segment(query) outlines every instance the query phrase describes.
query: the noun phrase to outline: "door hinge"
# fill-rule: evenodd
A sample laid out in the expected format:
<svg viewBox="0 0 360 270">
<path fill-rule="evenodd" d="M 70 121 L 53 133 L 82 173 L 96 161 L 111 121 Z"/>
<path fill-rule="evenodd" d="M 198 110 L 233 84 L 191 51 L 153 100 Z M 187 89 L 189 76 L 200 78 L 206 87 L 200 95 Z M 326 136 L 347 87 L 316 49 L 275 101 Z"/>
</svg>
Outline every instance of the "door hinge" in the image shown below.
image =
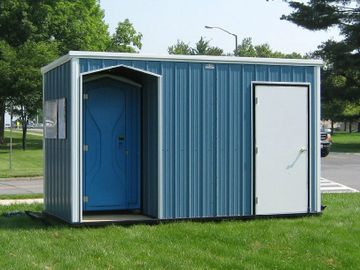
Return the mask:
<svg viewBox="0 0 360 270">
<path fill-rule="evenodd" d="M 88 202 L 88 196 L 84 196 L 83 198 L 83 202 L 86 203 Z"/>
<path fill-rule="evenodd" d="M 83 147 L 83 151 L 86 152 L 87 152 L 89 148 L 88 145 L 84 144 Z"/>
<path fill-rule="evenodd" d="M 83 95 L 83 99 L 86 100 L 88 99 L 88 94 L 86 93 L 84 94 Z"/>
<path fill-rule="evenodd" d="M 258 147 L 256 145 L 255 150 L 255 154 L 258 154 Z"/>
<path fill-rule="evenodd" d="M 255 197 L 255 204 L 258 204 L 258 197 Z"/>
<path fill-rule="evenodd" d="M 258 97 L 255 97 L 255 104 L 258 104 Z"/>
</svg>

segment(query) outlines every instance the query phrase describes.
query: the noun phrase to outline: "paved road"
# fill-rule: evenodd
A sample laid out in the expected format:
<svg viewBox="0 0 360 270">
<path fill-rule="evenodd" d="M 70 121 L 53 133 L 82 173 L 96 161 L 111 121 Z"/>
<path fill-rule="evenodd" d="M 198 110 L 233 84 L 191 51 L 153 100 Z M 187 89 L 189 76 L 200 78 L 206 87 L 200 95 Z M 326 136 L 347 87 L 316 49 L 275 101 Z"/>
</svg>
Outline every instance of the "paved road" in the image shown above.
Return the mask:
<svg viewBox="0 0 360 270">
<path fill-rule="evenodd" d="M 360 191 L 360 154 L 353 154 L 331 153 L 326 157 L 321 159 L 322 177 L 322 187 L 323 191 L 332 189 L 335 192 L 340 192 L 344 189 L 343 185 Z M 43 183 L 42 178 L 28 179 L 18 179 L 11 181 L 0 181 L 0 195 L 5 194 L 18 194 L 41 193 L 43 192 Z M 337 190 L 335 186 L 339 187 Z M 337 185 L 338 182 L 341 185 Z"/>
<path fill-rule="evenodd" d="M 329 180 L 337 182 L 355 189 L 360 190 L 360 154 L 351 154 L 335 153 L 331 153 L 326 157 L 321 159 L 321 176 Z"/>
<path fill-rule="evenodd" d="M 40 178 L 32 178 L 34 179 L 28 178 L 21 178 L 9 181 L 1 181 L 0 179 L 0 195 L 9 194 L 24 194 L 39 193 L 43 193 L 43 180 Z"/>
<path fill-rule="evenodd" d="M 354 189 L 348 186 L 323 178 L 320 178 L 320 189 L 322 193 L 350 193 L 359 192 L 359 190 Z"/>
</svg>

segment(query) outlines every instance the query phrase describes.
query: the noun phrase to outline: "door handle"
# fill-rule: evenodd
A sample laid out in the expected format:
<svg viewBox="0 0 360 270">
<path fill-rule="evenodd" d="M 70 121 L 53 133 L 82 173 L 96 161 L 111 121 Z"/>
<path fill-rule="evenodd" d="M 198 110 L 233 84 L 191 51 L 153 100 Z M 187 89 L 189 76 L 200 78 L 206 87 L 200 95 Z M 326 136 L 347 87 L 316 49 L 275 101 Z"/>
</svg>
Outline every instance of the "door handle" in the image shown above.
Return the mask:
<svg viewBox="0 0 360 270">
<path fill-rule="evenodd" d="M 301 147 L 299 151 L 301 153 L 307 152 L 307 149 L 305 147 Z"/>
</svg>

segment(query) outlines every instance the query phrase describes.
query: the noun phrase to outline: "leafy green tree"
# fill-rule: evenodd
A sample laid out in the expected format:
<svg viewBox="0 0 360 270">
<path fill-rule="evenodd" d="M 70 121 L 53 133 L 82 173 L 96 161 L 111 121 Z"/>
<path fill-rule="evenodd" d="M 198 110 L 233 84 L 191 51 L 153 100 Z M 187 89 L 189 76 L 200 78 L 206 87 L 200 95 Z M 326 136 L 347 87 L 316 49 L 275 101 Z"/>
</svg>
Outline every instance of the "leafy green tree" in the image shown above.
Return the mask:
<svg viewBox="0 0 360 270">
<path fill-rule="evenodd" d="M 127 52 L 136 52 L 136 48 L 140 50 L 142 48 L 142 44 L 141 40 L 143 35 L 135 30 L 134 26 L 133 25 L 129 20 L 130 19 L 126 19 L 122 22 L 119 22 L 115 32 L 112 36 L 110 41 L 110 45 L 108 49 L 107 48 L 108 51 Z"/>
<path fill-rule="evenodd" d="M 257 53 L 252 42 L 252 40 L 249 36 L 248 38 L 244 38 L 240 44 L 240 46 L 239 44 L 235 53 L 236 56 L 249 57 L 256 57 L 257 55 Z"/>
<path fill-rule="evenodd" d="M 36 42 L 28 41 L 18 48 L 16 62 L 12 63 L 13 67 L 12 74 L 14 78 L 11 89 L 18 94 L 11 96 L 11 101 L 14 106 L 14 114 L 19 116 L 22 126 L 23 135 L 22 138 L 22 148 L 26 150 L 26 140 L 28 121 L 34 118 L 39 109 L 42 105 L 42 90 L 41 92 L 42 78 L 40 68 L 49 62 L 49 60 L 56 58 L 58 54 L 58 49 L 56 43 L 48 42 Z"/>
<path fill-rule="evenodd" d="M 277 51 L 273 51 L 270 47 L 270 45 L 266 43 L 258 45 L 253 45 L 252 40 L 250 37 L 246 37 L 248 38 L 244 38 L 240 44 L 235 52 L 235 56 L 250 57 L 275 58 L 295 58 L 300 59 L 305 57 L 300 54 L 294 52 L 290 54 L 285 54 Z"/>
<path fill-rule="evenodd" d="M 213 46 L 210 46 L 210 41 L 205 39 L 206 38 L 201 37 L 199 41 L 196 43 L 194 48 L 193 48 L 188 44 L 182 41 L 178 40 L 176 44 L 169 47 L 168 48 L 168 53 L 171 54 L 194 55 L 211 55 L 218 56 L 223 54 L 223 50 L 221 48 Z"/>
<path fill-rule="evenodd" d="M 190 45 L 180 40 L 177 40 L 177 43 L 174 45 L 168 47 L 168 52 L 169 54 L 186 55 L 191 55 L 192 53 L 192 49 Z"/>
<path fill-rule="evenodd" d="M 287 20 L 307 29 L 314 31 L 321 30 L 326 30 L 332 27 L 337 27 L 340 31 L 340 33 L 343 38 L 339 41 L 329 40 L 322 43 L 314 54 L 324 59 L 326 70 L 322 73 L 323 105 L 323 115 L 329 117 L 329 119 L 339 119 L 337 105 L 342 103 L 342 120 L 351 119 L 359 119 L 359 114 L 356 108 L 360 103 L 360 2 L 355 0 L 312 0 L 305 3 L 296 1 L 287 1 L 289 5 L 293 10 L 292 14 L 282 16 L 282 19 Z M 334 106 L 334 114 L 331 114 L 331 106 Z"/>
<path fill-rule="evenodd" d="M 206 38 L 201 37 L 199 41 L 195 44 L 195 48 L 192 49 L 192 54 L 199 55 L 211 55 L 218 56 L 223 54 L 223 50 L 220 48 L 214 46 L 210 46 L 210 41 L 205 39 Z"/>
<path fill-rule="evenodd" d="M 0 144 L 5 144 L 4 131 L 4 123 L 5 119 L 4 115 L 6 107 L 6 102 L 8 97 L 11 93 L 12 77 L 11 69 L 12 67 L 11 63 L 14 62 L 15 56 L 15 52 L 12 48 L 6 41 L 0 40 Z"/>
<path fill-rule="evenodd" d="M 51 40 L 59 43 L 59 54 L 65 54 L 71 50 L 103 51 L 107 49 L 110 39 L 108 32 L 108 27 L 104 21 L 104 12 L 101 8 L 97 0 L 88 0 L 74 1 L 58 0 L 56 1 L 44 1 L 45 3 L 43 10 L 46 14 L 44 20 L 39 29 L 39 33 L 34 33 L 39 36 L 39 41 L 47 40 Z"/>
<path fill-rule="evenodd" d="M 10 98 L 22 109 L 21 115 L 25 129 L 23 133 L 23 140 L 26 140 L 26 133 L 27 119 L 32 116 L 35 107 L 41 108 L 41 84 L 40 67 L 71 50 L 106 50 L 110 42 L 110 37 L 107 30 L 107 26 L 103 20 L 104 14 L 97 0 L 55 0 L 1 0 L 0 5 L 0 52 L 11 51 L 15 52 L 14 59 L 8 59 L 3 52 L 0 58 L 0 75 L 5 74 L 10 76 L 0 76 L 0 120 L 3 119 L 4 113 L 3 101 Z M 0 139 L 3 132 L 3 125 L 0 125 Z M 10 77 L 11 85 L 7 84 Z M 8 45 L 8 49 L 4 44 Z"/>
</svg>

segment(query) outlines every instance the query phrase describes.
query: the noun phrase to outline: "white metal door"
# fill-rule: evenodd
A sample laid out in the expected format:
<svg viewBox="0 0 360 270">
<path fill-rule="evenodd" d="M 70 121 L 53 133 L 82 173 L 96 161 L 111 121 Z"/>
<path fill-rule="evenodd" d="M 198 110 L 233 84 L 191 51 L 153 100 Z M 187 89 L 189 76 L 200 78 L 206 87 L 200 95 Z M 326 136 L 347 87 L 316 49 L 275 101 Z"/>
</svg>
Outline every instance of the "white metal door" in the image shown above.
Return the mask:
<svg viewBox="0 0 360 270">
<path fill-rule="evenodd" d="M 254 145 L 255 165 L 255 214 L 262 215 L 304 213 L 308 212 L 308 131 L 308 86 L 300 85 L 264 85 L 259 84 L 254 87 L 255 140 Z"/>
</svg>

